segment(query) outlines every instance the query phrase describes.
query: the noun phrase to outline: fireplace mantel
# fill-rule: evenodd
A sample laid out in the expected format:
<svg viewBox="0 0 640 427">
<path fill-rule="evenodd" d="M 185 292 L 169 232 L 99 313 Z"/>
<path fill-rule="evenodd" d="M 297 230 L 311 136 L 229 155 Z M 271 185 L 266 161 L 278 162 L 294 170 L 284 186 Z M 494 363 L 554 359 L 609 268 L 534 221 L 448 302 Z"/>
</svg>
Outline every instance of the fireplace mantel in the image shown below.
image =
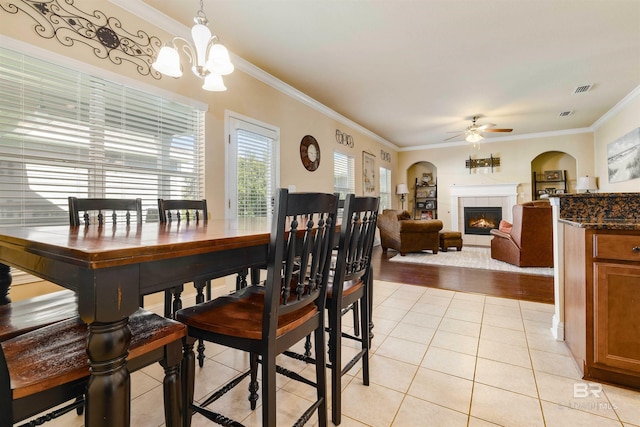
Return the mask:
<svg viewBox="0 0 640 427">
<path fill-rule="evenodd" d="M 517 195 L 518 183 L 503 183 L 499 184 L 450 185 L 451 205 L 451 224 L 454 231 L 464 231 L 463 220 L 463 206 L 501 206 L 503 210 L 502 213 L 502 218 L 512 223 L 512 212 L 511 208 L 517 203 Z M 474 242 L 481 245 L 488 244 L 488 240 Z"/>
</svg>

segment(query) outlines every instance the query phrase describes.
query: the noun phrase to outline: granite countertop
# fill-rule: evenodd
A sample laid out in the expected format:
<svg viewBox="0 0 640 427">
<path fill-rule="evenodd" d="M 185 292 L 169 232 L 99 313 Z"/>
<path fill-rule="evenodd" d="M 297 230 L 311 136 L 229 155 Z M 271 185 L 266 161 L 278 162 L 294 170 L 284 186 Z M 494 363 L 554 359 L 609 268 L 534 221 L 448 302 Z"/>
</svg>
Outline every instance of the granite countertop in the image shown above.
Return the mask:
<svg viewBox="0 0 640 427">
<path fill-rule="evenodd" d="M 582 228 L 612 230 L 640 230 L 640 219 L 609 219 L 587 218 L 560 218 L 559 222 Z"/>
</svg>

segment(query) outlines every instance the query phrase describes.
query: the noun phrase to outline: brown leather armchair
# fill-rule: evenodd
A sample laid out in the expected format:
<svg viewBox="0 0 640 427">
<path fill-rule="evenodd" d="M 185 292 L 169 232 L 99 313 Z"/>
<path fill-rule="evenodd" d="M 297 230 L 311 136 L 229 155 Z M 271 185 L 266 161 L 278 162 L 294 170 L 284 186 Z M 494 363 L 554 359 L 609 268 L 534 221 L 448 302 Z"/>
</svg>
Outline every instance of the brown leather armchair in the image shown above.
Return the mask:
<svg viewBox="0 0 640 427">
<path fill-rule="evenodd" d="M 385 209 L 378 217 L 378 221 L 377 225 L 380 231 L 381 245 L 384 253 L 389 248 L 395 249 L 403 256 L 408 252 L 417 252 L 423 250 L 430 250 L 436 255 L 439 247 L 439 232 L 443 227 L 442 221 L 438 220 L 413 220 L 408 213 L 396 210 Z"/>
<path fill-rule="evenodd" d="M 553 267 L 552 209 L 548 201 L 536 201 L 513 206 L 513 224 L 510 232 L 493 229 L 490 232 L 493 237 L 491 241 L 491 258 L 522 267 Z"/>
</svg>

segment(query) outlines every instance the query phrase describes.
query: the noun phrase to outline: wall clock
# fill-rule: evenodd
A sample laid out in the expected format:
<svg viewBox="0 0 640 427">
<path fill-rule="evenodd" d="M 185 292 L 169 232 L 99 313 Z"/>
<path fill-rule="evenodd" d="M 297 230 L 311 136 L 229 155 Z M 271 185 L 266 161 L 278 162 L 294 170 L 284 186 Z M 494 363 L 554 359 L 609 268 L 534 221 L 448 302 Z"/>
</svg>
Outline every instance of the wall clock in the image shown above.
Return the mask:
<svg viewBox="0 0 640 427">
<path fill-rule="evenodd" d="M 302 138 L 300 145 L 300 157 L 303 164 L 306 169 L 310 171 L 314 171 L 318 168 L 320 161 L 320 148 L 318 143 L 314 137 L 310 135 L 307 135 Z"/>
</svg>

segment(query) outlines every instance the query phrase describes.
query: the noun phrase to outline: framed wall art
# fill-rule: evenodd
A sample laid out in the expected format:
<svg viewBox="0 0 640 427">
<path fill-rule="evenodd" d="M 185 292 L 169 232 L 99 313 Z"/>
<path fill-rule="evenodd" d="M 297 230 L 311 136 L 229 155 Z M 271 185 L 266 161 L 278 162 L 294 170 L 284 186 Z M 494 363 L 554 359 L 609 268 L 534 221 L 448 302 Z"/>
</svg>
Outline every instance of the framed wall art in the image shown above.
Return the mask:
<svg viewBox="0 0 640 427">
<path fill-rule="evenodd" d="M 626 134 L 607 145 L 607 155 L 608 177 L 610 183 L 621 182 L 630 180 L 640 178 L 640 127 Z"/>
<path fill-rule="evenodd" d="M 548 171 L 544 171 L 545 180 L 548 181 L 562 181 L 563 177 L 562 170 L 550 170 Z"/>
<path fill-rule="evenodd" d="M 363 192 L 364 196 L 376 196 L 376 178 L 375 161 L 375 157 L 373 154 L 363 151 Z"/>
</svg>

